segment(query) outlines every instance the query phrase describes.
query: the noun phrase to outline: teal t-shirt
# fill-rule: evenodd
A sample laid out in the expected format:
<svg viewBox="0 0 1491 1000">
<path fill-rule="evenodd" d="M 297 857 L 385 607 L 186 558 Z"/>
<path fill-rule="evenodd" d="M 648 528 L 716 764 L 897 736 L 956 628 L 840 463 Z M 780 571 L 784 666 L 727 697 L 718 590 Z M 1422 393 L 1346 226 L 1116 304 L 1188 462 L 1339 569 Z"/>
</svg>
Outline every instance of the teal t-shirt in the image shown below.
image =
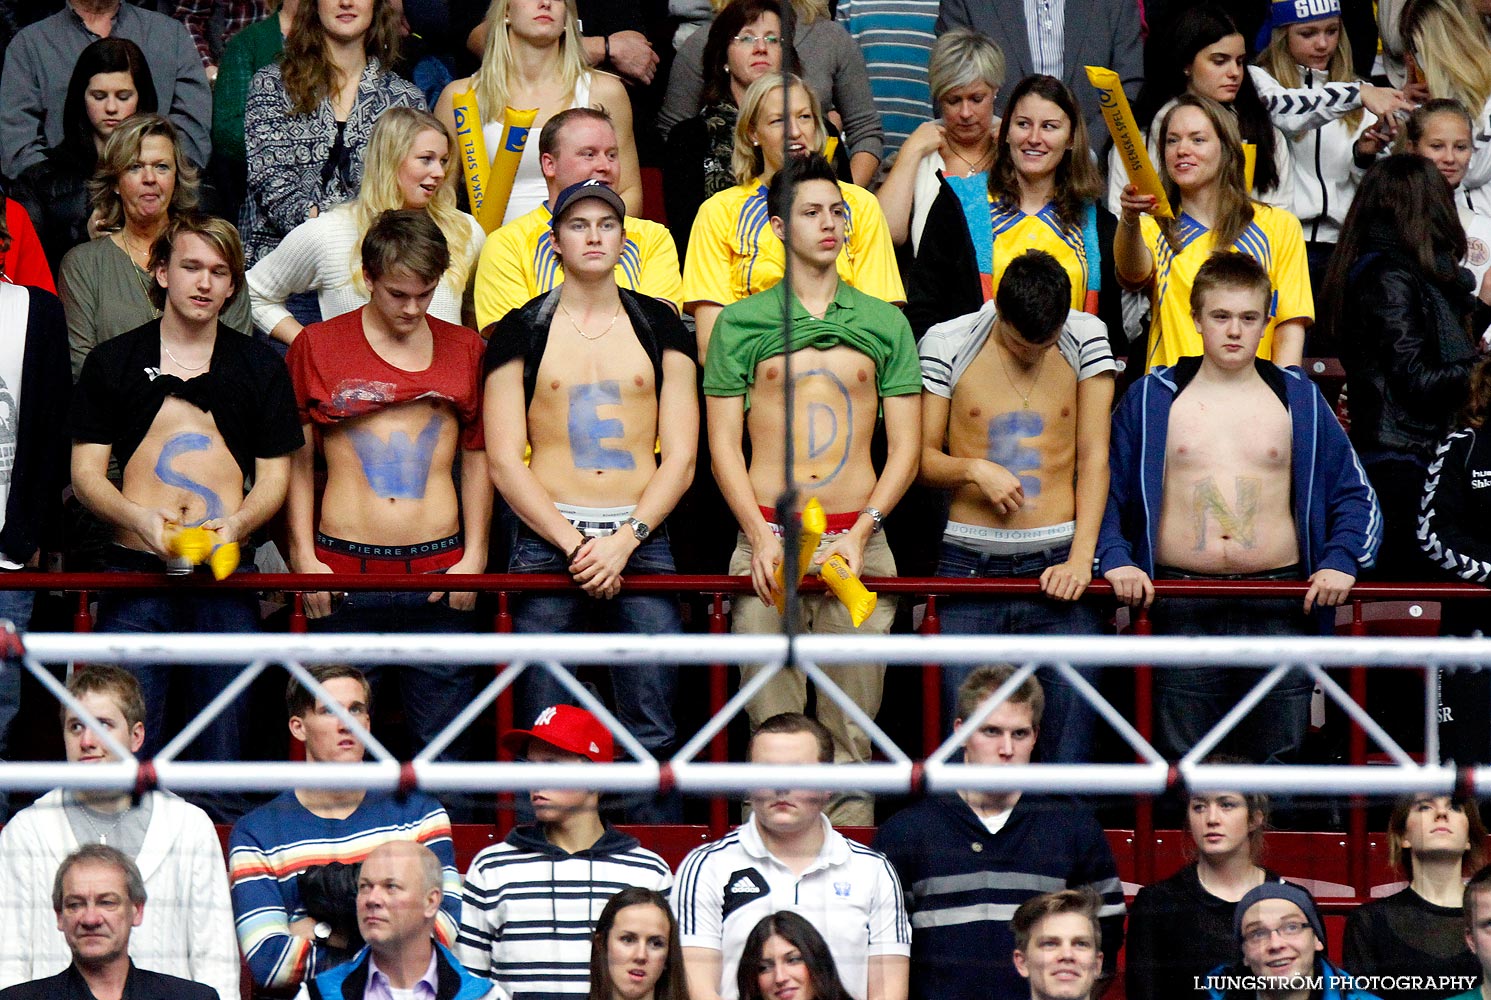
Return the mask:
<svg viewBox="0 0 1491 1000">
<path fill-rule="evenodd" d="M 793 297 L 791 351 L 849 346 L 870 358 L 874 363 L 879 397 L 919 394 L 921 386 L 917 349 L 909 324 L 898 308 L 841 282 L 822 319 L 813 316 Z M 704 367 L 703 390 L 708 397 L 747 396 L 746 409 L 757 366 L 766 359 L 783 353 L 782 323 L 784 286 L 779 284 L 723 308 L 713 328 Z"/>
</svg>

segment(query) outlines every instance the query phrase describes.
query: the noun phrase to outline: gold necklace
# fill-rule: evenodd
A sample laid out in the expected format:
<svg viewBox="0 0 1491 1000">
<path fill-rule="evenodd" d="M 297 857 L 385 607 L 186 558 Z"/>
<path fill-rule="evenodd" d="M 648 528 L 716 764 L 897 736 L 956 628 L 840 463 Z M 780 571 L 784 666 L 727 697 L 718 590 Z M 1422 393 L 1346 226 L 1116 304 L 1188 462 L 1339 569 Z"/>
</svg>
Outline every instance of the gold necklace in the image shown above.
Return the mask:
<svg viewBox="0 0 1491 1000">
<path fill-rule="evenodd" d="M 992 151 L 992 139 L 990 145 L 990 149 L 981 155 L 977 161 L 971 161 L 957 150 L 950 141 L 947 144 L 948 151 L 969 166 L 971 173 L 978 173 L 980 169 L 980 165 L 990 158 Z"/>
<path fill-rule="evenodd" d="M 1035 389 L 1042 374 L 1044 362 L 1049 350 L 1043 351 L 1036 367 L 1036 372 L 1028 391 L 1022 393 L 1009 372 L 1004 357 L 1005 349 L 1002 344 L 997 344 L 998 349 L 997 356 L 1002 370 L 1011 387 L 1022 399 L 1022 408 L 1028 410 L 1030 406 L 1029 400 Z"/>
<path fill-rule="evenodd" d="M 584 339 L 593 342 L 603 338 L 609 334 L 615 326 L 622 308 L 621 302 L 619 300 L 615 312 L 607 327 L 603 332 L 595 336 L 587 335 L 561 301 L 559 307 L 578 334 Z"/>
</svg>

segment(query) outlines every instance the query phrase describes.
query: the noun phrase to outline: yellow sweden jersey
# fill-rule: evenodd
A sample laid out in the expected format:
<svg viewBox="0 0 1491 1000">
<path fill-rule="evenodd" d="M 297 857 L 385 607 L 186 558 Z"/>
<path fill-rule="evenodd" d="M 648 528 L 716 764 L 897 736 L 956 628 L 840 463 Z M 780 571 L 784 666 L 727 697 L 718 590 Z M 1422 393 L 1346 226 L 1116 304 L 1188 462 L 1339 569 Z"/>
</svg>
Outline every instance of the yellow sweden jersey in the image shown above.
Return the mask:
<svg viewBox="0 0 1491 1000">
<path fill-rule="evenodd" d="M 728 305 L 778 284 L 785 267 L 783 247 L 769 226 L 765 185 L 758 180 L 717 193 L 701 206 L 690 236 L 684 271 L 684 304 L 709 303 Z M 905 297 L 886 220 L 874 196 L 858 185 L 839 183 L 846 206 L 846 240 L 836 263 L 839 276 L 855 289 L 894 304 L 904 304 Z"/>
<path fill-rule="evenodd" d="M 985 290 L 985 300 L 992 298 L 992 290 L 997 289 L 1005 269 L 1011 260 L 1030 250 L 1044 251 L 1056 259 L 1067 272 L 1071 285 L 1071 308 L 1081 311 L 1085 307 L 1088 282 L 1088 261 L 1081 227 L 1066 226 L 1057 216 L 1054 205 L 1049 204 L 1035 215 L 1027 215 L 1015 207 L 990 204 L 990 217 L 992 236 L 992 271 L 989 285 Z"/>
<path fill-rule="evenodd" d="M 543 205 L 500 228 L 488 237 L 478 263 L 474 295 L 478 327 L 483 330 L 512 310 L 549 291 L 563 281 L 563 272 L 552 246 L 551 212 L 547 205 Z M 624 222 L 627 237 L 614 275 L 619 286 L 670 302 L 677 310 L 681 303 L 681 279 L 676 247 L 668 229 L 650 220 L 627 217 Z"/>
<path fill-rule="evenodd" d="M 1141 216 L 1141 234 L 1155 261 L 1153 305 L 1147 356 L 1148 368 L 1173 365 L 1178 358 L 1202 354 L 1202 342 L 1191 315 L 1191 289 L 1197 271 L 1214 250 L 1211 231 L 1183 212 L 1178 222 L 1181 250 L 1175 253 L 1150 215 Z M 1273 333 L 1278 323 L 1299 319 L 1314 322 L 1314 307 L 1301 225 L 1295 216 L 1284 210 L 1254 202 L 1254 218 L 1231 248 L 1257 259 L 1268 273 L 1274 291 L 1270 318 L 1258 350 L 1259 357 L 1272 358 Z"/>
</svg>

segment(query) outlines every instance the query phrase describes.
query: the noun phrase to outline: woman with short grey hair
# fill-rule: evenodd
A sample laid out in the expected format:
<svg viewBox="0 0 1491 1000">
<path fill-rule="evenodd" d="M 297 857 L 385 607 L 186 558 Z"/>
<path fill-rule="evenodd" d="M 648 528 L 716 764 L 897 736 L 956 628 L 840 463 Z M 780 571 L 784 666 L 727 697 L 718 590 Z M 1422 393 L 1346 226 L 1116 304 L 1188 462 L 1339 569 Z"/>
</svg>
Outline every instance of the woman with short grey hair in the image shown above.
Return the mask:
<svg viewBox="0 0 1491 1000">
<path fill-rule="evenodd" d="M 877 194 L 894 239 L 898 246 L 910 238 L 914 252 L 919 246 L 926 217 L 939 191 L 939 175 L 962 177 L 984 177 L 994 157 L 996 126 L 993 107 L 1005 75 L 1005 57 L 995 41 L 971 29 L 959 28 L 945 32 L 933 46 L 929 66 L 929 81 L 934 105 L 941 117 L 919 126 L 903 144 Z"/>
</svg>

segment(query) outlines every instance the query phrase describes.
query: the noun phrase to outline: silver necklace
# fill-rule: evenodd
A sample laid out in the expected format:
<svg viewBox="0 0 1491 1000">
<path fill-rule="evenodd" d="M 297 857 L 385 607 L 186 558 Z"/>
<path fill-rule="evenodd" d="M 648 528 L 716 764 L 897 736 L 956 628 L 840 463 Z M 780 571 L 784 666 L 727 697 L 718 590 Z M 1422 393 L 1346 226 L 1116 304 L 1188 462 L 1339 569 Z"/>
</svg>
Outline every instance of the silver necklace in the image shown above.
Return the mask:
<svg viewBox="0 0 1491 1000">
<path fill-rule="evenodd" d="M 578 334 L 588 341 L 598 341 L 610 333 L 618 320 L 621 309 L 621 304 L 619 301 L 610 323 L 602 333 L 592 336 L 586 334 L 567 309 L 563 303 L 559 303 L 559 307 Z"/>
<path fill-rule="evenodd" d="M 1046 355 L 1049 351 L 1043 352 L 1037 365 L 1035 375 L 1028 390 L 1022 393 L 1012 377 L 1004 359 L 1004 349 L 1002 345 L 996 345 L 999 349 L 996 355 L 999 361 L 1000 367 L 1011 387 L 1022 399 L 1022 408 L 1026 410 L 1030 409 L 1030 397 L 1034 392 L 1041 376 Z"/>
<path fill-rule="evenodd" d="M 180 361 L 170 350 L 162 337 L 160 344 L 162 350 L 170 360 L 182 369 L 193 372 L 199 371 L 205 368 L 211 362 L 211 352 L 209 352 L 208 357 L 201 363 L 195 366 L 188 365 Z"/>
<path fill-rule="evenodd" d="M 101 830 L 93 820 L 90 808 L 79 799 L 80 813 L 89 827 L 98 838 L 99 844 L 108 845 L 107 837 L 114 832 L 129 810 L 127 809 L 119 813 L 106 830 Z"/>
</svg>

